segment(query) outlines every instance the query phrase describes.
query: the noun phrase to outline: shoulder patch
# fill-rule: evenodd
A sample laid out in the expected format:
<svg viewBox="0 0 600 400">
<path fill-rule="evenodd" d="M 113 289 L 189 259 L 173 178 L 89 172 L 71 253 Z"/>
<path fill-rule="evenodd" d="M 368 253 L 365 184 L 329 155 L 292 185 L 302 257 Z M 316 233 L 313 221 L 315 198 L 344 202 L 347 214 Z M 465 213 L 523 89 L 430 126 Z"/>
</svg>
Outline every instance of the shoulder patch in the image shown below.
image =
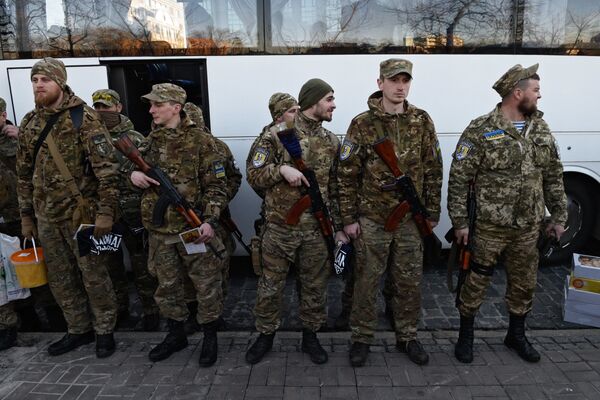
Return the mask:
<svg viewBox="0 0 600 400">
<path fill-rule="evenodd" d="M 219 160 L 215 160 L 217 161 L 213 161 L 213 170 L 216 177 L 220 179 L 226 177 L 225 169 L 223 163 Z"/>
<path fill-rule="evenodd" d="M 265 164 L 267 159 L 269 155 L 269 151 L 266 149 L 261 147 L 256 149 L 252 159 L 253 166 L 256 168 L 260 168 L 261 167 Z"/>
<path fill-rule="evenodd" d="M 504 130 L 497 130 L 491 131 L 483 134 L 483 137 L 488 141 L 496 140 L 504 138 L 506 135 Z"/>
<path fill-rule="evenodd" d="M 355 146 L 354 143 L 353 143 L 346 139 L 344 139 L 340 150 L 340 161 L 344 161 L 349 158 Z"/>
<path fill-rule="evenodd" d="M 454 155 L 455 160 L 460 161 L 466 158 L 474 146 L 472 143 L 467 140 L 461 140 L 458 144 L 456 149 Z"/>
<path fill-rule="evenodd" d="M 439 142 L 440 141 L 436 139 L 436 140 L 432 148 L 434 161 L 435 160 L 439 162 L 442 162 L 442 157 L 441 150 Z"/>
<path fill-rule="evenodd" d="M 109 143 L 105 134 L 98 134 L 93 136 L 92 135 L 91 139 L 97 151 L 101 156 L 105 157 L 109 155 L 112 149 L 112 143 Z"/>
</svg>

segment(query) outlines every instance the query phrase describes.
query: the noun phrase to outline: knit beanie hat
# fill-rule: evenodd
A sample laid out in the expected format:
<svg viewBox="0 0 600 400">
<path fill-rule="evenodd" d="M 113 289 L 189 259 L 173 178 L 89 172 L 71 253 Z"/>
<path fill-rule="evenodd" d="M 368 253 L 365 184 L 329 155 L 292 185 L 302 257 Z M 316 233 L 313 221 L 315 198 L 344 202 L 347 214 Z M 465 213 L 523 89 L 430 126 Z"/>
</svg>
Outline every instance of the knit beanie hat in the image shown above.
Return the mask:
<svg viewBox="0 0 600 400">
<path fill-rule="evenodd" d="M 32 79 L 35 74 L 41 74 L 46 76 L 54 81 L 64 90 L 66 86 L 67 72 L 65 66 L 63 62 L 57 59 L 50 57 L 46 57 L 35 63 L 32 68 L 30 75 Z"/>
<path fill-rule="evenodd" d="M 300 110 L 303 111 L 309 108 L 321 100 L 324 96 L 330 92 L 334 92 L 332 88 L 329 84 L 322 80 L 317 78 L 313 78 L 306 82 L 302 87 L 299 94 L 298 101 L 300 106 Z"/>
</svg>

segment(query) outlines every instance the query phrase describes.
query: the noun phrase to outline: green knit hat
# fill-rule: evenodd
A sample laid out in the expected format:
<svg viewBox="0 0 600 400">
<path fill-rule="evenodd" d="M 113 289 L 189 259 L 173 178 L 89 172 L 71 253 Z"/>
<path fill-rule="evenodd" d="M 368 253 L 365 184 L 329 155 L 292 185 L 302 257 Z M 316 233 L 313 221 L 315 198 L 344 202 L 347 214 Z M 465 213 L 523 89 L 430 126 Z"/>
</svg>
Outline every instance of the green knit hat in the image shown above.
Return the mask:
<svg viewBox="0 0 600 400">
<path fill-rule="evenodd" d="M 309 108 L 318 102 L 326 95 L 330 92 L 333 92 L 333 88 L 329 84 L 322 80 L 317 78 L 313 78 L 306 82 L 302 87 L 299 94 L 298 101 L 300 106 L 300 110 L 303 111 Z"/>
</svg>

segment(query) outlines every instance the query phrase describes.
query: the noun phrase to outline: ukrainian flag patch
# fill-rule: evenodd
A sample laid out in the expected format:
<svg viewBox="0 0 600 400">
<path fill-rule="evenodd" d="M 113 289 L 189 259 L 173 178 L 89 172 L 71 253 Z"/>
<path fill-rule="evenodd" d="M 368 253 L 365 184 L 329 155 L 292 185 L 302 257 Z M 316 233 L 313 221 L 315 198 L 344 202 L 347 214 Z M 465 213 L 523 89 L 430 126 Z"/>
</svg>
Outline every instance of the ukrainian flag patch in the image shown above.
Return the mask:
<svg viewBox="0 0 600 400">
<path fill-rule="evenodd" d="M 223 163 L 220 161 L 214 161 L 213 164 L 213 170 L 216 177 L 220 179 L 226 177 L 225 169 Z"/>
<path fill-rule="evenodd" d="M 497 140 L 505 137 L 505 131 L 503 130 L 497 130 L 489 132 L 483 134 L 484 138 L 489 141 L 493 140 Z"/>
</svg>

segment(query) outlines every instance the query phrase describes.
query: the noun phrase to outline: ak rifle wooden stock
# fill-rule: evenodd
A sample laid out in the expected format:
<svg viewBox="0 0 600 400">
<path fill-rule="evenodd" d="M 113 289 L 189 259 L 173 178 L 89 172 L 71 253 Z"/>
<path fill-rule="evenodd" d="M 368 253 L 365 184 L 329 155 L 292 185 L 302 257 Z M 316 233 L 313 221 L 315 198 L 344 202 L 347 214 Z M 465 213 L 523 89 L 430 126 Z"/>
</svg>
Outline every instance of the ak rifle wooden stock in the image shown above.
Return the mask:
<svg viewBox="0 0 600 400">
<path fill-rule="evenodd" d="M 123 154 L 143 172 L 150 177 L 159 182 L 159 186 L 160 196 L 153 211 L 152 221 L 154 225 L 159 227 L 164 224 L 164 215 L 168 206 L 171 205 L 182 215 L 188 225 L 194 228 L 202 226 L 202 221 L 184 197 L 179 193 L 166 173 L 157 167 L 153 167 L 144 160 L 136 146 L 126 134 L 122 134 L 114 144 L 115 148 Z M 220 259 L 222 257 L 208 241 L 206 244 Z"/>
<path fill-rule="evenodd" d="M 283 129 L 277 132 L 278 137 L 286 150 L 290 155 L 295 166 L 306 178 L 309 184 L 303 197 L 293 205 L 286 217 L 286 223 L 293 225 L 298 223 L 300 216 L 309 206 L 319 225 L 321 231 L 325 239 L 330 257 L 333 263 L 334 259 L 335 242 L 334 237 L 334 227 L 328 210 L 322 197 L 316 177 L 315 172 L 307 166 L 302 158 L 302 151 L 294 128 L 292 124 L 281 124 Z"/>
</svg>

